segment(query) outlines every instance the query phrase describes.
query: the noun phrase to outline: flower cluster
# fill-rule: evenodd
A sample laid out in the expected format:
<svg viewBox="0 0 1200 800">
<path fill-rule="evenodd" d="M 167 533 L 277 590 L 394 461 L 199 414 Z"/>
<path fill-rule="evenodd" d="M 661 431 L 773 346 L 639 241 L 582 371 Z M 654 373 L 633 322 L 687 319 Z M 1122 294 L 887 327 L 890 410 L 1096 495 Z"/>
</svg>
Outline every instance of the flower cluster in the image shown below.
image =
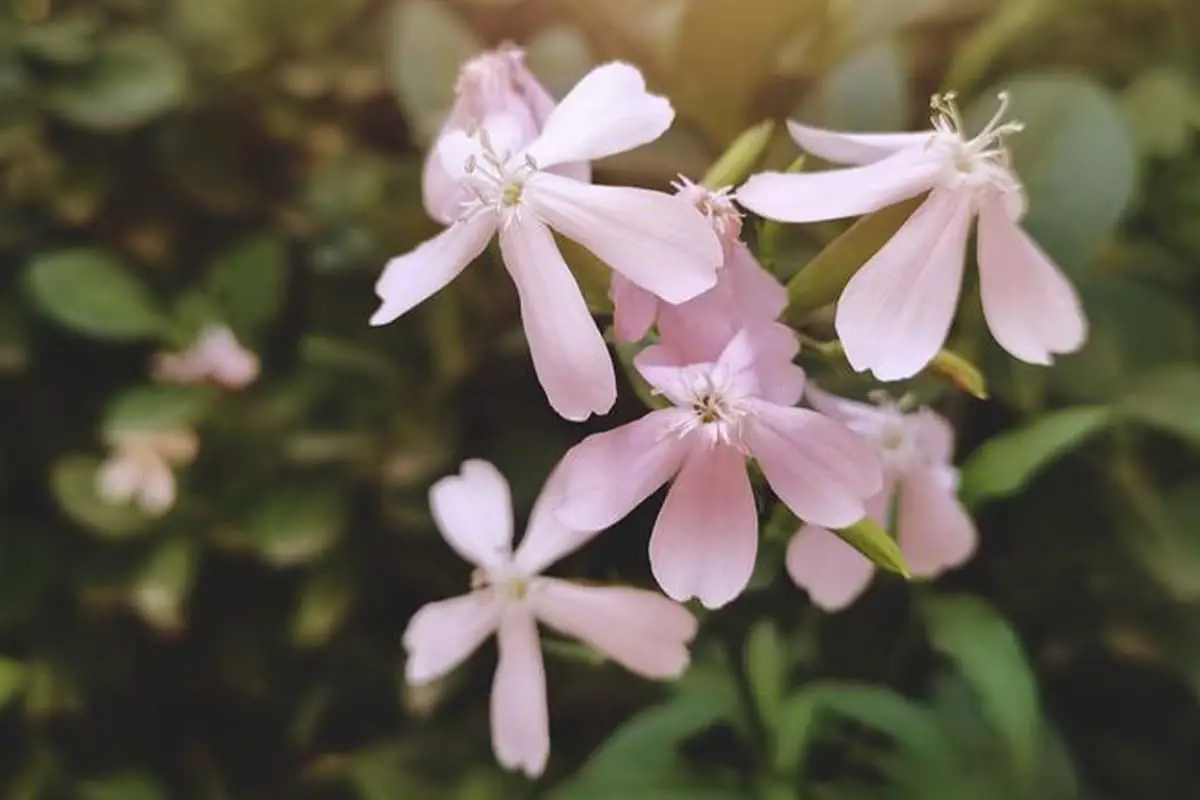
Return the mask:
<svg viewBox="0 0 1200 800">
<path fill-rule="evenodd" d="M 743 239 L 740 205 L 772 221 L 809 222 L 862 215 L 922 194 L 926 199 L 894 236 L 849 282 L 836 306 L 836 329 L 850 366 L 887 381 L 912 377 L 929 364 L 946 342 L 960 293 L 970 224 L 977 216 L 980 290 L 986 321 L 999 344 L 1018 359 L 1041 364 L 1082 345 L 1087 327 L 1074 289 L 1018 224 L 1027 206 L 1003 142 L 1021 126 L 1003 119 L 1007 101 L 980 134 L 968 139 L 952 96 L 934 98 L 932 131 L 894 134 L 838 133 L 792 124 L 791 135 L 809 152 L 849 168 L 813 173 L 760 173 L 737 189 L 709 188 L 681 178 L 673 193 L 592 184 L 590 162 L 651 142 L 665 132 L 675 116 L 669 101 L 648 91 L 637 69 L 617 62 L 595 68 L 557 105 L 526 68 L 520 51 L 508 46 L 463 66 L 454 108 L 429 154 L 424 173 L 424 205 L 445 231 L 387 264 L 375 288 L 381 302 L 370 323 L 388 324 L 449 283 L 498 236 L 501 258 L 515 284 L 534 369 L 552 408 L 571 421 L 610 411 L 617 385 L 607 346 L 551 233 L 577 241 L 612 269 L 613 336 L 643 344 L 632 365 L 663 403 L 633 422 L 585 438 L 562 458 L 534 507 L 525 536 L 514 552 L 508 485 L 491 464 L 471 460 L 430 490 L 434 521 L 449 544 L 476 567 L 468 595 L 428 604 L 413 617 L 404 638 L 409 683 L 419 686 L 447 673 L 495 632 L 500 654 L 492 693 L 492 739 L 498 761 L 533 776 L 544 769 L 549 750 L 548 714 L 537 622 L 578 639 L 642 676 L 669 679 L 684 670 L 697 624 L 680 603 L 694 598 L 715 610 L 744 592 L 754 569 L 760 528 L 752 465 L 781 502 L 804 522 L 787 547 L 787 572 L 821 607 L 840 610 L 862 592 L 874 571 L 871 562 L 835 534 L 867 518 L 894 532 L 911 574 L 929 578 L 968 559 L 977 545 L 973 523 L 957 500 L 952 427 L 934 411 L 881 395 L 872 404 L 836 397 L 806 383 L 797 332 L 778 320 L 787 305 L 786 287 L 760 265 Z M 632 588 L 586 586 L 539 575 L 544 568 L 610 526 L 669 483 L 648 547 L 653 576 L 667 597 Z"/>
</svg>

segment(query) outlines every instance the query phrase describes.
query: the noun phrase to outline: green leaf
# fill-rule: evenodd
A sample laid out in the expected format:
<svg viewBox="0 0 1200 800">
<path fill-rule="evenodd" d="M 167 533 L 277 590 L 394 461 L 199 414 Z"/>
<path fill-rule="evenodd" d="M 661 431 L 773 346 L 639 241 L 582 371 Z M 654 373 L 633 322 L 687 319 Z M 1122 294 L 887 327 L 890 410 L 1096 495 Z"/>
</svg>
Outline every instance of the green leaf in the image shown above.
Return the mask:
<svg viewBox="0 0 1200 800">
<path fill-rule="evenodd" d="M 1008 623 L 982 599 L 969 596 L 931 598 L 923 608 L 932 646 L 955 662 L 960 672 L 975 691 L 984 713 L 1006 745 L 1018 774 L 1028 775 L 1037 764 L 1041 735 L 1041 715 L 1035 678 L 1021 643 Z"/>
<path fill-rule="evenodd" d="M 707 171 L 700 183 L 711 190 L 715 190 L 740 184 L 751 174 L 761 161 L 775 133 L 776 125 L 775 120 L 766 120 L 743 131 Z"/>
<path fill-rule="evenodd" d="M 97 473 L 100 466 L 99 460 L 89 457 L 69 457 L 56 463 L 52 469 L 51 484 L 58 503 L 64 512 L 73 520 L 107 538 L 120 539 L 134 536 L 145 531 L 152 520 L 134 504 L 110 504 L 98 496 L 96 490 Z"/>
<path fill-rule="evenodd" d="M 24 663 L 7 657 L 0 657 L 0 710 L 10 703 L 23 691 L 26 684 L 26 669 Z"/>
<path fill-rule="evenodd" d="M 191 427 L 203 419 L 211 409 L 216 397 L 214 392 L 204 387 L 177 385 L 149 385 L 133 387 L 122 392 L 110 401 L 105 410 L 103 425 L 104 435 L 110 440 L 121 433 L 135 431 L 160 431 Z"/>
<path fill-rule="evenodd" d="M 850 719 L 887 735 L 901 748 L 932 766 L 946 763 L 951 749 L 932 711 L 885 687 L 829 680 L 812 682 L 802 691 L 818 709 Z"/>
<path fill-rule="evenodd" d="M 705 730 L 727 717 L 731 710 L 719 701 L 721 695 L 711 697 L 700 693 L 680 693 L 668 702 L 642 711 L 619 727 L 613 734 L 590 758 L 575 777 L 551 794 L 552 800 L 603 800 L 628 794 L 637 797 L 652 797 L 658 800 L 724 800 L 741 796 L 730 789 L 688 772 L 678 754 L 678 749 L 684 740 Z"/>
<path fill-rule="evenodd" d="M 1030 423 L 993 437 L 978 448 L 967 460 L 962 469 L 961 495 L 965 504 L 972 508 L 987 500 L 1010 496 L 1024 488 L 1036 474 L 1055 460 L 1079 446 L 1110 424 L 1113 417 L 1109 408 L 1101 406 L 1078 406 L 1048 413 Z"/>
<path fill-rule="evenodd" d="M 198 554 L 195 545 L 185 538 L 177 536 L 168 539 L 158 545 L 140 569 L 130 590 L 130 601 L 139 615 L 153 626 L 165 632 L 178 632 L 184 627 L 183 608 L 191 591 L 197 568 Z"/>
<path fill-rule="evenodd" d="M 437 133 L 454 100 L 454 91 L 460 66 L 486 48 L 459 15 L 446 4 L 429 0 L 411 0 L 398 6 L 393 17 L 390 40 L 386 55 L 391 82 L 406 118 L 413 127 L 418 141 L 429 143 Z"/>
<path fill-rule="evenodd" d="M 149 291 L 121 264 L 102 251 L 90 249 L 72 249 L 58 251 L 35 258 L 27 266 L 25 278 L 34 303 L 50 318 L 80 333 L 98 338 L 125 340 L 155 337 L 165 332 L 166 322 Z"/>
<path fill-rule="evenodd" d="M 806 100 L 796 118 L 813 120 L 827 129 L 861 131 L 891 131 L 907 129 L 912 119 L 911 98 L 913 94 L 908 73 L 908 60 L 895 38 L 883 38 L 870 43 L 850 53 L 822 76 L 815 90 Z"/>
<path fill-rule="evenodd" d="M 866 517 L 851 526 L 833 531 L 843 540 L 879 567 L 907 578 L 909 573 L 902 554 L 896 542 L 883 527 Z"/>
<path fill-rule="evenodd" d="M 923 195 L 886 208 L 861 218 L 828 245 L 793 277 L 788 285 L 788 306 L 784 313 L 785 319 L 794 323 L 803 321 L 804 316 L 836 301 L 851 278 L 896 232 L 924 199 Z"/>
<path fill-rule="evenodd" d="M 80 800 L 166 800 L 168 796 L 156 779 L 147 774 L 138 772 L 125 772 L 88 780 L 78 784 L 76 797 Z"/>
<path fill-rule="evenodd" d="M 185 63 L 166 40 L 148 31 L 128 31 L 111 35 L 100 44 L 96 57 L 70 77 L 50 87 L 46 95 L 47 104 L 54 113 L 80 126 L 103 131 L 119 131 L 145 123 L 182 103 L 187 93 L 187 73 Z"/>
<path fill-rule="evenodd" d="M 1186 72 L 1166 67 L 1159 67 L 1148 70 L 1137 77 L 1123 93 L 1122 100 L 1128 122 L 1141 152 L 1147 156 L 1170 157 L 1181 155 L 1188 145 L 1188 139 L 1194 125 L 1194 106 L 1197 96 L 1196 90 Z"/>
<path fill-rule="evenodd" d="M 347 510 L 343 496 L 335 490 L 314 486 L 277 489 L 258 504 L 246 525 L 245 535 L 247 543 L 265 560 L 277 566 L 286 567 L 313 561 L 330 550 L 340 537 L 345 527 Z"/>
<path fill-rule="evenodd" d="M 214 263 L 209 276 L 208 286 L 227 323 L 240 337 L 253 336 L 275 321 L 283 302 L 287 276 L 286 253 L 282 242 L 270 236 L 261 236 L 243 241 L 225 252 Z"/>
<path fill-rule="evenodd" d="M 1126 394 L 1117 403 L 1116 410 L 1123 418 L 1157 428 L 1200 445 L 1200 367 L 1191 364 L 1173 366 L 1156 371 L 1135 381 Z"/>
<path fill-rule="evenodd" d="M 785 698 L 777 711 L 774 738 L 773 764 L 776 772 L 784 776 L 795 777 L 802 771 L 806 760 L 808 746 L 814 727 L 818 705 L 818 696 L 811 691 L 800 691 Z"/>
<path fill-rule="evenodd" d="M 789 665 L 786 648 L 774 623 L 764 619 L 756 622 L 751 628 L 746 639 L 744 655 L 746 676 L 760 717 L 768 730 L 774 729 L 784 693 Z"/>
<path fill-rule="evenodd" d="M 92 10 L 83 10 L 54 16 L 39 23 L 21 29 L 19 38 L 22 49 L 40 58 L 59 64 L 75 64 L 89 59 L 95 51 L 95 39 L 102 26 L 102 18 Z"/>
<path fill-rule="evenodd" d="M 613 307 L 609 293 L 612 271 L 606 264 L 581 245 L 565 237 L 555 236 L 556 240 L 564 258 L 576 280 L 592 313 L 604 315 L 612 313 Z"/>
<path fill-rule="evenodd" d="M 1038 242 L 1071 276 L 1080 277 L 1109 238 L 1133 200 L 1137 175 L 1137 154 L 1133 138 L 1119 106 L 1107 90 L 1085 77 L 1047 74 L 1023 77 L 982 92 L 965 116 L 968 130 L 979 130 L 996 111 L 998 91 L 1007 89 L 1012 100 L 1008 118 L 1023 121 L 1026 129 L 1005 139 L 1029 197 L 1029 212 L 1022 224 Z"/>
<path fill-rule="evenodd" d="M 354 576 L 340 564 L 321 568 L 309 577 L 301 591 L 299 601 L 291 622 L 291 639 L 296 646 L 304 648 L 319 646 L 326 643 L 347 616 L 354 600 Z"/>
</svg>

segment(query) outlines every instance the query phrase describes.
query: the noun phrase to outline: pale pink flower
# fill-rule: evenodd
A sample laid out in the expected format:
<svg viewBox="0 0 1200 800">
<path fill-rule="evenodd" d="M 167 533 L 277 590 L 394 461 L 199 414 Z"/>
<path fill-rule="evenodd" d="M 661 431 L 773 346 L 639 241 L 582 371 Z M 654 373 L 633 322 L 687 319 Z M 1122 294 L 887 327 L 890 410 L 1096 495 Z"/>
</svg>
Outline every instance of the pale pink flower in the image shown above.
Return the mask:
<svg viewBox="0 0 1200 800">
<path fill-rule="evenodd" d="M 768 272 L 760 266 L 749 249 L 741 240 L 741 217 L 726 189 L 711 191 L 682 177 L 676 185 L 678 199 L 696 206 L 710 221 L 723 246 L 724 260 L 714 287 L 691 300 L 675 305 L 664 302 L 617 273 L 613 274 L 609 293 L 613 302 L 614 332 L 621 341 L 640 341 L 657 321 L 660 342 L 671 347 L 688 362 L 709 362 L 716 359 L 739 329 L 776 320 L 787 304 L 786 289 Z"/>
<path fill-rule="evenodd" d="M 565 528 L 550 511 L 556 501 L 556 478 L 553 474 L 533 507 L 525 535 L 514 553 L 511 544 L 513 528 L 510 490 L 503 476 L 487 461 L 467 460 L 458 475 L 439 480 L 429 492 L 434 519 L 445 540 L 464 558 L 476 566 L 471 593 L 425 605 L 412 618 L 402 639 L 407 653 L 406 678 L 409 685 L 422 686 L 449 672 L 468 657 L 494 632 L 500 653 L 491 694 L 491 733 L 496 758 L 505 768 L 522 770 L 531 777 L 542 774 L 549 754 L 549 727 L 545 680 L 537 622 L 583 642 L 640 676 L 657 679 L 676 678 L 689 664 L 688 643 L 696 636 L 696 621 L 686 609 L 653 592 L 631 588 L 582 585 L 540 575 L 542 570 L 596 535 Z"/>
<path fill-rule="evenodd" d="M 637 188 L 596 186 L 550 173 L 547 168 L 563 163 L 589 161 L 636 147 L 662 135 L 675 115 L 667 99 L 647 93 L 641 73 L 629 65 L 614 62 L 589 72 L 550 115 L 540 136 L 527 149 L 516 151 L 508 128 L 483 125 L 474 138 L 458 132 L 443 137 L 437 150 L 443 164 L 472 194 L 456 221 L 443 233 L 388 263 L 375 288 L 383 303 L 371 319 L 373 326 L 390 322 L 443 287 L 479 255 L 498 231 L 502 258 L 517 287 L 524 326 L 536 372 L 552 407 L 566 419 L 583 420 L 593 413 L 606 413 L 616 400 L 616 382 L 607 348 L 553 237 L 551 229 L 578 242 L 634 282 L 670 302 L 683 302 L 714 286 L 722 248 L 706 219 L 693 208 L 663 193 Z"/>
<path fill-rule="evenodd" d="M 530 145 L 542 131 L 556 105 L 555 100 L 526 67 L 522 50 L 508 43 L 494 50 L 481 54 L 462 66 L 455 89 L 456 99 L 437 139 L 454 132 L 472 133 L 489 121 L 492 126 L 503 126 L 511 131 L 511 146 L 518 150 Z M 452 224 L 458 217 L 463 204 L 475 196 L 443 167 L 435 144 L 426 156 L 422 183 L 424 204 L 431 217 L 444 224 Z M 558 174 L 584 181 L 590 181 L 590 164 L 583 162 L 557 164 L 550 170 Z"/>
<path fill-rule="evenodd" d="M 780 351 L 772 330 L 739 332 L 713 364 L 673 365 L 670 352 L 652 345 L 634 360 L 643 377 L 674 404 L 621 427 L 587 437 L 566 455 L 561 466 L 562 493 L 557 515 L 570 527 L 601 530 L 616 522 L 668 481 L 673 481 L 650 538 L 650 557 L 653 574 L 664 591 L 676 601 L 696 597 L 710 609 L 725 605 L 744 590 L 756 561 L 758 519 L 745 459 L 755 457 L 773 491 L 801 518 L 833 527 L 848 526 L 865 516 L 864 500 L 879 491 L 882 480 L 878 459 L 867 443 L 843 425 L 811 410 L 792 407 L 803 393 L 804 373 L 791 360 L 797 349 L 793 335 L 790 352 Z"/>
<path fill-rule="evenodd" d="M 841 421 L 874 445 L 884 467 L 884 488 L 867 502 L 870 517 L 887 528 L 894 507 L 894 527 L 901 551 L 912 576 L 931 578 L 968 560 L 977 548 L 977 532 L 973 522 L 957 498 L 958 471 L 952 465 L 954 433 L 947 420 L 928 408 L 907 411 L 908 401 L 896 402 L 880 397 L 878 404 L 861 403 L 829 395 L 810 386 L 806 393 L 811 404 L 822 413 Z M 794 582 L 807 590 L 815 603 L 829 610 L 838 610 L 850 604 L 866 587 L 875 571 L 870 561 L 827 529 L 812 524 L 803 526 L 792 539 L 787 550 L 786 566 Z"/>
<path fill-rule="evenodd" d="M 194 432 L 188 429 L 155 430 L 131 430 L 115 432 L 108 437 L 112 452 L 97 471 L 95 488 L 98 497 L 110 504 L 136 503 L 145 513 L 156 516 L 164 513 L 174 505 L 177 489 L 172 465 L 183 465 L 192 461 L 198 452 L 198 440 Z"/>
<path fill-rule="evenodd" d="M 855 274 L 843 291 L 836 310 L 835 325 L 849 361 L 857 371 L 869 370 L 884 381 L 915 376 L 936 354 L 947 338 L 960 294 L 967 241 L 972 221 L 978 216 L 978 256 L 981 296 L 986 321 L 998 343 L 1014 357 L 1029 363 L 1050 364 L 1053 355 L 1076 351 L 1086 339 L 1087 325 L 1077 293 L 1052 261 L 1018 225 L 1027 210 L 1023 187 L 1010 166 L 1003 138 L 1022 129 L 1017 122 L 1000 123 L 1009 101 L 1002 92 L 1000 109 L 979 135 L 968 140 L 952 94 L 934 98 L 933 131 L 897 134 L 864 134 L 833 132 L 792 124 L 791 133 L 802 146 L 823 158 L 861 166 L 809 174 L 762 173 L 751 178 L 737 193 L 739 203 L 765 217 L 788 222 L 809 222 L 866 214 L 929 191 L 929 195 L 893 238 Z"/>
<path fill-rule="evenodd" d="M 195 343 L 188 350 L 178 353 L 162 353 L 155 356 L 154 379 L 167 383 L 195 384 L 212 382 L 229 389 L 242 389 L 257 379 L 259 372 L 259 360 L 256 354 L 240 345 L 231 330 L 223 325 L 209 325 L 202 329 Z"/>
</svg>

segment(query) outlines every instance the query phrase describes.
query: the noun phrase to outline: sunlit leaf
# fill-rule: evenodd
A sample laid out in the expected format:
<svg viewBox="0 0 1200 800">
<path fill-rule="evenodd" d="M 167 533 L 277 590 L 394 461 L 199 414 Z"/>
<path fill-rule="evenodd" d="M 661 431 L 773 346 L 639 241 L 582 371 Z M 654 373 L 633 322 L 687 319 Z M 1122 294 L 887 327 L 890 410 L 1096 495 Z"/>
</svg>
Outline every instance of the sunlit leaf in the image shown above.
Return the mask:
<svg viewBox="0 0 1200 800">
<path fill-rule="evenodd" d="M 193 426 L 200 421 L 210 409 L 216 397 L 214 392 L 202 387 L 178 385 L 147 385 L 130 388 L 115 396 L 108 404 L 105 410 L 103 428 L 106 436 L 111 437 L 121 432 L 136 431 L 160 431 Z"/>
<path fill-rule="evenodd" d="M 98 496 L 96 490 L 96 477 L 100 462 L 96 459 L 88 457 L 69 457 L 56 463 L 52 469 L 51 482 L 57 501 L 67 515 L 78 523 L 106 537 L 117 539 L 134 536 L 145 531 L 152 520 L 133 504 L 111 504 Z"/>
<path fill-rule="evenodd" d="M 333 634 L 349 612 L 354 599 L 353 574 L 339 565 L 318 569 L 306 582 L 301 591 L 298 604 L 292 618 L 291 635 L 293 643 L 300 647 L 312 647 L 324 644 Z"/>
<path fill-rule="evenodd" d="M 123 265 L 102 251 L 90 249 L 72 249 L 58 251 L 34 258 L 26 267 L 26 283 L 35 303 L 48 317 L 80 333 L 99 338 L 122 340 L 154 337 L 164 332 L 166 323 L 150 293 Z"/>
<path fill-rule="evenodd" d="M 158 544 L 142 566 L 130 589 L 130 602 L 142 618 L 155 627 L 166 632 L 176 632 L 184 627 L 183 608 L 190 593 L 197 568 L 198 553 L 195 544 L 183 537 L 174 536 Z"/>
<path fill-rule="evenodd" d="M 909 572 L 902 554 L 896 542 L 882 526 L 865 517 L 852 526 L 832 531 L 838 536 L 880 568 L 908 578 Z"/>
<path fill-rule="evenodd" d="M 327 552 L 336 542 L 343 532 L 347 512 L 342 495 L 335 490 L 316 487 L 287 486 L 277 489 L 259 503 L 247 523 L 245 532 L 247 544 L 263 558 L 274 565 L 284 567 L 309 562 Z"/>
<path fill-rule="evenodd" d="M 776 123 L 772 120 L 766 120 L 743 131 L 729 146 L 705 174 L 701 181 L 702 185 L 714 190 L 737 185 L 743 182 L 759 164 L 776 132 Z"/>
<path fill-rule="evenodd" d="M 124 772 L 86 780 L 78 785 L 76 797 L 80 800 L 166 800 L 168 795 L 155 778 L 145 773 L 135 772 Z"/>
<path fill-rule="evenodd" d="M 26 679 L 26 669 L 23 663 L 14 659 L 6 657 L 0 657 L 0 710 L 14 700 L 24 688 Z"/>
</svg>

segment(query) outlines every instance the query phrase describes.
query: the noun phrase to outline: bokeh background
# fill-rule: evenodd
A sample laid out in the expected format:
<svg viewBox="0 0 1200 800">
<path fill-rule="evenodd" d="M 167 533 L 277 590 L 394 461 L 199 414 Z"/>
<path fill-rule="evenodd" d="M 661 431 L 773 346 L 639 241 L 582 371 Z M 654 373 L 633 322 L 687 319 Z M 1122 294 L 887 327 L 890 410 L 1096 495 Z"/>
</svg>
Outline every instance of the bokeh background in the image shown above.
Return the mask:
<svg viewBox="0 0 1200 800">
<path fill-rule="evenodd" d="M 1200 365 L 1196 364 L 1200 271 L 1200 3 L 1173 0 L 3 0 L 0 29 L 0 797 L 99 800 L 278 798 L 519 798 L 1033 800 L 1191 798 L 1200 784 Z M 705 622 L 691 673 L 676 686 L 649 685 L 564 644 L 547 645 L 554 754 L 538 785 L 496 768 L 488 745 L 487 694 L 494 657 L 488 648 L 443 682 L 416 693 L 403 687 L 400 633 L 417 606 L 464 590 L 469 572 L 437 536 L 428 517 L 426 487 L 467 457 L 491 458 L 509 477 L 522 515 L 551 465 L 581 435 L 641 413 L 628 385 L 612 418 L 574 427 L 551 413 L 532 374 L 509 282 L 495 265 L 479 264 L 433 300 L 386 329 L 367 327 L 380 265 L 437 230 L 420 208 L 420 158 L 449 104 L 459 63 L 507 39 L 527 47 L 529 67 L 559 96 L 592 65 L 616 57 L 634 62 L 679 111 L 673 131 L 653 145 L 598 165 L 600 180 L 663 187 L 679 172 L 696 179 L 741 129 L 784 115 L 834 127 L 885 130 L 925 125 L 929 94 L 954 87 L 974 118 L 990 116 L 998 86 L 1009 86 L 1026 132 L 1010 140 L 1034 207 L 1027 226 L 1078 284 L 1094 328 L 1088 347 L 1048 370 L 1016 365 L 975 338 L 960 345 L 988 374 L 990 400 L 946 393 L 938 403 L 959 425 L 964 495 L 982 527 L 982 547 L 972 563 L 930 586 L 883 578 L 848 612 L 824 615 L 780 575 L 785 531 L 769 525 L 753 591 Z M 145 427 L 196 426 L 201 454 L 180 476 L 180 501 L 161 519 L 101 502 L 93 486 L 110 426 L 131 420 Z M 189 345 L 203 321 L 223 319 L 263 358 L 263 378 L 243 392 L 153 387 L 148 366 L 155 351 Z M 560 565 L 559 574 L 650 585 L 644 554 L 652 507 Z M 840 223 L 789 229 L 776 268 L 785 279 L 846 226 Z M 765 162 L 779 169 L 797 154 L 780 135 Z"/>
</svg>

